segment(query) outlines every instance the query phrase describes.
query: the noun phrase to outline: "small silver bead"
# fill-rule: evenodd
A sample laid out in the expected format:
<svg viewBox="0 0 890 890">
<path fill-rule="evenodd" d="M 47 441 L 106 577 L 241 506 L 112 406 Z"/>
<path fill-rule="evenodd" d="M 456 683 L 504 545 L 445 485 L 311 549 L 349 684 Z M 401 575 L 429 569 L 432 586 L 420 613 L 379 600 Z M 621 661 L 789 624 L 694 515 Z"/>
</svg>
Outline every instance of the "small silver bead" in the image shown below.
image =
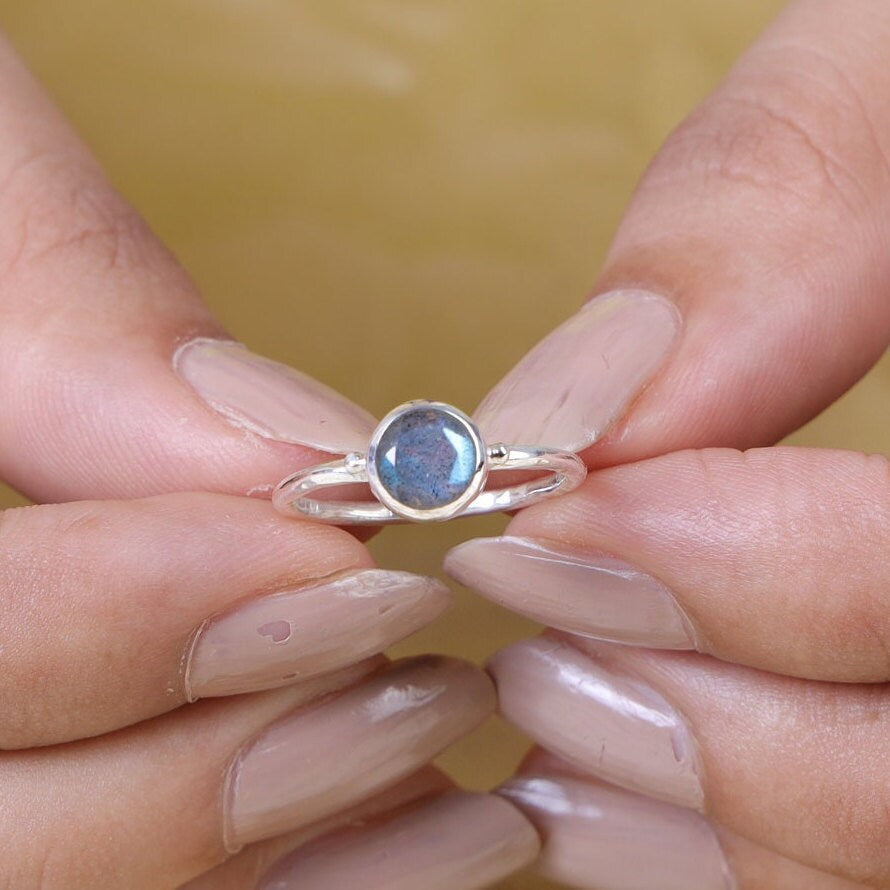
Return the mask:
<svg viewBox="0 0 890 890">
<path fill-rule="evenodd" d="M 346 468 L 348 472 L 355 474 L 361 472 L 365 465 L 365 458 L 360 452 L 349 452 L 344 458 L 345 469 Z"/>
</svg>

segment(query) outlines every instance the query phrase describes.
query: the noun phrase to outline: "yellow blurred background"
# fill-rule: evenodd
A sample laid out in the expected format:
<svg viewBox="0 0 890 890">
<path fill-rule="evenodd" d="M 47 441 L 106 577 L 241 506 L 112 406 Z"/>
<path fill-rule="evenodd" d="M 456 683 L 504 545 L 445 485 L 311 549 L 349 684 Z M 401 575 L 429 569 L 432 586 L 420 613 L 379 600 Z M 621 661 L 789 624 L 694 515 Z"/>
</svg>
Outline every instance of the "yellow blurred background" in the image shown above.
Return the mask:
<svg viewBox="0 0 890 890">
<path fill-rule="evenodd" d="M 431 397 L 471 409 L 489 386 L 540 336 L 573 311 L 588 290 L 634 182 L 665 135 L 718 80 L 734 58 L 782 5 L 778 0 L 247 0 L 78 0 L 0 0 L 0 23 L 97 154 L 115 183 L 179 256 L 231 332 L 260 352 L 293 364 L 338 388 L 379 415 L 408 398 Z M 890 451 L 890 422 L 883 410 L 890 387 L 890 365 L 883 363 L 838 404 L 794 438 L 795 442 Z M 446 619 L 399 647 L 398 653 L 441 650 L 481 661 L 494 649 L 534 630 L 532 625 L 461 591 L 457 608 Z M 383 565 L 436 574 L 445 548 L 471 535 L 496 533 L 504 520 L 489 517 L 437 526 L 390 528 L 371 545 Z M 445 756 L 443 763 L 470 787 L 489 787 L 510 773 L 526 742 L 497 720 Z M 505 881 L 501 890 L 542 890 L 553 885 L 527 874 Z M 20 502 L 4 491 L 3 504 Z"/>
</svg>

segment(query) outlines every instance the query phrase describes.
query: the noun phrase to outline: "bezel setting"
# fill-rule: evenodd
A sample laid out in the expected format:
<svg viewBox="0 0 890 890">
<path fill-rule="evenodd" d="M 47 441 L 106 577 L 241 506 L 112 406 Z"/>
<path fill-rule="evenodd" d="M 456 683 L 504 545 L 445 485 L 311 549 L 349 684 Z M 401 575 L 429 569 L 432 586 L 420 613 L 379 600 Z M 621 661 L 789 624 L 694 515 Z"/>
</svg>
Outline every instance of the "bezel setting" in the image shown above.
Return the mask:
<svg viewBox="0 0 890 890">
<path fill-rule="evenodd" d="M 485 488 L 489 467 L 487 449 L 478 427 L 465 413 L 447 403 L 423 400 L 412 400 L 396 407 L 381 420 L 371 438 L 367 453 L 366 466 L 369 487 L 376 498 L 390 510 L 399 516 L 414 521 L 444 521 L 459 515 L 477 496 Z M 377 464 L 377 453 L 381 440 L 393 424 L 409 413 L 424 410 L 430 410 L 446 415 L 460 426 L 465 432 L 474 449 L 474 460 L 473 471 L 465 490 L 452 501 L 437 507 L 420 508 L 411 506 L 401 501 L 388 490 L 380 477 Z"/>
<path fill-rule="evenodd" d="M 563 492 L 570 491 L 582 483 L 588 470 L 577 454 L 552 447 L 499 442 L 487 446 L 476 424 L 465 414 L 447 403 L 414 399 L 389 412 L 378 425 L 366 452 L 351 452 L 336 460 L 302 468 L 279 482 L 272 492 L 272 504 L 280 513 L 340 525 L 372 525 L 412 521 L 419 522 L 440 521 L 462 516 L 514 511 Z M 372 500 L 316 497 L 320 490 L 367 483 Z M 406 423 L 393 430 L 393 425 L 411 411 L 436 411 L 443 415 L 441 427 L 422 428 L 430 421 L 422 418 L 419 424 Z M 487 488 L 487 481 L 500 471 L 529 471 L 534 477 Z M 449 463 L 449 452 L 443 452 L 440 434 L 454 450 L 453 463 Z M 385 459 L 378 468 L 377 454 L 385 447 Z M 454 492 L 453 500 L 441 503 Z M 400 461 L 399 446 L 405 449 Z"/>
</svg>

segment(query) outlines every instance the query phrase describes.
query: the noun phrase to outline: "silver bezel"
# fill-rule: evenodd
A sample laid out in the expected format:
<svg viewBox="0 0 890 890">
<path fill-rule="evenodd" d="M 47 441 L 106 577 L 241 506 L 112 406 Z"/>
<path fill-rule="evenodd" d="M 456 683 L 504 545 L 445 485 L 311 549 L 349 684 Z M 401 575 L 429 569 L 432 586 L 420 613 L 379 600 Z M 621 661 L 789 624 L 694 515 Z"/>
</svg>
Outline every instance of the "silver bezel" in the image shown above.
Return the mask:
<svg viewBox="0 0 890 890">
<path fill-rule="evenodd" d="M 373 434 L 368 448 L 366 464 L 368 483 L 373 494 L 395 514 L 416 521 L 440 521 L 449 519 L 461 513 L 464 509 L 484 488 L 488 473 L 487 449 L 477 426 L 466 414 L 446 403 L 424 400 L 412 400 L 396 407 L 381 420 Z M 437 409 L 455 419 L 465 428 L 475 448 L 476 458 L 474 473 L 466 490 L 456 499 L 450 503 L 437 508 L 421 509 L 413 508 L 397 500 L 383 485 L 378 474 L 376 464 L 376 452 L 381 438 L 392 423 L 408 412 L 425 408 Z"/>
</svg>

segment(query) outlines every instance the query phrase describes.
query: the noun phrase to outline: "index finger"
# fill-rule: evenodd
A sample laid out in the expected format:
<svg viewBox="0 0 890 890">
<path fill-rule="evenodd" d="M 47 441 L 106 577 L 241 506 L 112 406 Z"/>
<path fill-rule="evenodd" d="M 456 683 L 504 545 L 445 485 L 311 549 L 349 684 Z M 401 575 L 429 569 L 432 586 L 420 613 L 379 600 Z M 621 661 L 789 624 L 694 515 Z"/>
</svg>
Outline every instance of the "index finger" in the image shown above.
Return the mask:
<svg viewBox="0 0 890 890">
<path fill-rule="evenodd" d="M 184 271 L 128 205 L 114 191 L 90 155 L 5 42 L 0 42 L 0 445 L 0 476 L 38 500 L 133 496 L 198 489 L 240 494 L 275 482 L 298 467 L 319 458 L 315 451 L 344 452 L 365 444 L 375 423 L 368 413 L 313 379 L 253 354 L 231 340 L 207 310 Z"/>
</svg>

